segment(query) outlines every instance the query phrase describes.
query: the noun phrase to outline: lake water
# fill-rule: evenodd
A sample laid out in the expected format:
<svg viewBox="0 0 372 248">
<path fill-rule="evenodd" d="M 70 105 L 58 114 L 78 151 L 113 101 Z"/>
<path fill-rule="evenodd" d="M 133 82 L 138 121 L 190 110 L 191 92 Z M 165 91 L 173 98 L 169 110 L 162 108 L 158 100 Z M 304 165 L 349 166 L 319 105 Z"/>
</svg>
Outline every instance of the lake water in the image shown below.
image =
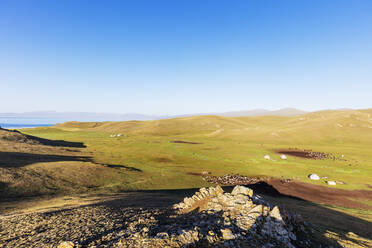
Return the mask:
<svg viewBox="0 0 372 248">
<path fill-rule="evenodd" d="M 5 123 L 0 123 L 0 127 L 2 128 L 9 129 L 16 129 L 27 128 L 44 127 L 52 126 L 54 125 L 48 124 L 21 124 Z"/>
<path fill-rule="evenodd" d="M 43 127 L 52 126 L 58 123 L 62 123 L 71 120 L 63 119 L 57 119 L 37 118 L 1 118 L 0 116 L 0 127 L 8 129 L 32 128 L 37 127 Z"/>
<path fill-rule="evenodd" d="M 55 119 L 49 118 L 30 118 L 8 117 L 1 117 L 0 115 L 0 127 L 8 129 L 32 128 L 37 127 L 44 127 L 53 126 L 57 124 L 58 123 L 62 123 L 72 121 L 92 122 L 103 121 L 110 121 L 108 120 L 104 120 L 97 118 L 93 119 L 83 118 L 53 118 Z"/>
</svg>

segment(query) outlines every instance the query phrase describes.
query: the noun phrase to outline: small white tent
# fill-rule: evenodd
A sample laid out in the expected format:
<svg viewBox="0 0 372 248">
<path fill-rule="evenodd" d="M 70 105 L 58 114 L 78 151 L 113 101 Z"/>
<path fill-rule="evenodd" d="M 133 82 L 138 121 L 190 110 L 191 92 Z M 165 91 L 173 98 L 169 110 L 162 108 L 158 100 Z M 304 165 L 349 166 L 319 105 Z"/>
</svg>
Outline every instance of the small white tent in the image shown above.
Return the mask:
<svg viewBox="0 0 372 248">
<path fill-rule="evenodd" d="M 320 177 L 316 174 L 310 174 L 308 177 L 312 180 L 320 180 Z"/>
</svg>

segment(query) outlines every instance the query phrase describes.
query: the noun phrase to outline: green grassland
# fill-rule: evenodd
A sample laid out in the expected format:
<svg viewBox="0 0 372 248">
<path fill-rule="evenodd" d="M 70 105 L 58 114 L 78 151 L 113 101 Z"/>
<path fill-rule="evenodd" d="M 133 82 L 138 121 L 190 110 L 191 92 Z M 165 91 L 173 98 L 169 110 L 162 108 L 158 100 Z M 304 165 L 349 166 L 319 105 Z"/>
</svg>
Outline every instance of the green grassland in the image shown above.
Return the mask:
<svg viewBox="0 0 372 248">
<path fill-rule="evenodd" d="M 61 204 L 68 204 L 60 197 L 70 197 L 78 202 L 95 197 L 112 196 L 121 191 L 163 190 L 169 194 L 186 194 L 196 188 L 210 185 L 199 174 L 206 171 L 216 176 L 235 173 L 247 176 L 288 179 L 333 189 L 358 190 L 372 193 L 372 109 L 368 110 L 323 111 L 292 117 L 266 116 L 256 117 L 240 117 L 200 116 L 150 121 L 104 122 L 69 122 L 50 127 L 24 129 L 19 133 L 0 129 L 0 197 L 10 199 L 0 204 L 0 212 L 4 213 L 26 209 L 42 209 Z M 372 203 L 371 198 L 351 198 L 365 205 L 364 209 L 343 207 L 324 203 L 287 197 L 274 197 L 265 194 L 265 199 L 300 214 L 307 220 L 316 226 L 320 236 L 328 236 L 347 247 L 371 247 L 372 210 L 368 210 Z M 281 160 L 278 150 L 290 148 L 308 149 L 333 155 L 336 159 L 329 158 L 318 160 L 287 156 L 287 160 Z M 328 186 L 324 180 L 312 181 L 307 177 L 311 173 L 346 183 Z M 271 160 L 263 159 L 266 154 L 270 155 Z M 113 134 L 123 134 L 119 137 L 109 137 Z M 45 138 L 44 142 L 39 142 L 38 138 Z M 61 140 L 64 145 L 59 147 Z"/>
<path fill-rule="evenodd" d="M 101 189 L 112 191 L 126 190 L 167 189 L 193 188 L 209 185 L 199 176 L 189 175 L 193 173 L 210 172 L 214 175 L 221 175 L 229 173 L 237 173 L 249 176 L 263 176 L 294 179 L 315 184 L 326 185 L 324 181 L 312 181 L 307 178 L 308 174 L 313 173 L 347 183 L 331 187 L 346 189 L 368 189 L 368 184 L 372 184 L 372 110 L 362 110 L 358 111 L 322 111 L 294 117 L 280 117 L 276 116 L 231 118 L 215 116 L 201 116 L 151 121 L 143 121 L 88 123 L 70 122 L 46 128 L 25 129 L 21 132 L 49 139 L 59 139 L 76 142 L 82 142 L 88 147 L 83 151 L 90 154 L 97 163 L 114 165 L 112 169 L 115 173 L 120 171 L 120 176 L 115 176 L 115 180 L 110 176 L 99 185 Z M 345 161 L 336 159 L 316 160 L 306 159 L 289 156 L 287 160 L 281 160 L 275 150 L 288 148 L 311 149 L 318 152 L 331 153 L 337 157 L 344 155 Z M 176 140 L 200 143 L 201 144 L 172 143 Z M 274 161 L 264 160 L 264 154 L 269 154 Z M 120 137 L 111 138 L 110 134 L 124 134 Z M 128 171 L 128 167 L 137 169 Z"/>
</svg>

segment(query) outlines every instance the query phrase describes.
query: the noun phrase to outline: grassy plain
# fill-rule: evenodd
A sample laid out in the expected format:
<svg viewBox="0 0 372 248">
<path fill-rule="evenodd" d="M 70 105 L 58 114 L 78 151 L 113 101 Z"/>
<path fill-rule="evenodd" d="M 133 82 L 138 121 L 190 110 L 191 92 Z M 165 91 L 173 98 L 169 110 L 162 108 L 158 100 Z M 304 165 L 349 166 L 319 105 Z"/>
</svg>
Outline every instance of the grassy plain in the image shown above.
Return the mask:
<svg viewBox="0 0 372 248">
<path fill-rule="evenodd" d="M 214 175 L 221 175 L 229 173 L 237 173 L 249 176 L 264 176 L 293 179 L 314 184 L 325 185 L 324 180 L 312 181 L 307 178 L 308 174 L 315 173 L 333 180 L 345 182 L 345 184 L 332 187 L 344 189 L 368 189 L 372 181 L 372 109 L 361 111 L 325 111 L 294 117 L 248 117 L 230 118 L 214 116 L 202 116 L 142 122 L 133 121 L 129 122 L 80 123 L 74 122 L 60 124 L 54 127 L 30 129 L 26 129 L 21 132 L 49 139 L 60 139 L 75 142 L 82 142 L 87 146 L 86 150 L 96 163 L 108 164 L 123 175 L 124 180 L 113 180 L 109 177 L 101 186 L 108 190 L 177 189 L 199 187 L 209 185 L 199 176 L 193 176 L 192 173 L 210 172 Z M 275 150 L 288 148 L 311 149 L 315 151 L 333 154 L 337 159 L 344 155 L 344 159 L 311 160 L 289 156 L 287 160 L 281 160 Z M 200 144 L 174 143 L 173 141 L 195 142 Z M 121 137 L 113 138 L 109 135 L 121 133 Z M 272 160 L 263 159 L 266 154 L 270 155 Z"/>
<path fill-rule="evenodd" d="M 168 194 L 187 194 L 187 190 L 210 185 L 197 174 L 207 171 L 216 176 L 230 173 L 271 178 L 288 179 L 329 189 L 324 197 L 331 196 L 333 190 L 360 191 L 371 196 L 372 178 L 372 110 L 323 111 L 292 117 L 265 116 L 261 117 L 239 117 L 201 116 L 151 121 L 105 122 L 69 122 L 54 126 L 21 130 L 22 133 L 51 140 L 63 140 L 68 146 L 34 144 L 22 141 L 23 137 L 18 137 L 21 142 L 17 142 L 7 139 L 0 139 L 0 182 L 0 193 L 13 197 L 21 196 L 60 195 L 59 198 L 47 198 L 36 203 L 32 200 L 17 204 L 10 202 L 1 205 L 3 212 L 13 208 L 48 209 L 49 205 L 58 205 L 60 201 L 70 204 L 61 196 L 72 195 L 70 202 L 83 202 L 82 193 L 90 195 L 94 201 L 102 193 L 109 197 L 118 192 L 159 190 Z M 319 228 L 320 235 L 332 237 L 340 243 L 344 242 L 346 247 L 370 247 L 372 231 L 372 210 L 336 206 L 291 198 L 267 197 L 272 203 L 282 205 L 294 212 L 300 213 Z M 308 149 L 329 154 L 336 158 L 317 160 L 288 156 L 287 160 L 281 160 L 277 150 L 290 148 Z M 346 183 L 328 187 L 324 180 L 314 181 L 307 179 L 310 172 L 329 179 Z M 366 206 L 372 206 L 372 197 L 360 199 L 352 198 Z M 270 155 L 271 160 L 263 159 L 266 154 Z M 123 134 L 118 137 L 111 137 L 112 134 Z"/>
</svg>

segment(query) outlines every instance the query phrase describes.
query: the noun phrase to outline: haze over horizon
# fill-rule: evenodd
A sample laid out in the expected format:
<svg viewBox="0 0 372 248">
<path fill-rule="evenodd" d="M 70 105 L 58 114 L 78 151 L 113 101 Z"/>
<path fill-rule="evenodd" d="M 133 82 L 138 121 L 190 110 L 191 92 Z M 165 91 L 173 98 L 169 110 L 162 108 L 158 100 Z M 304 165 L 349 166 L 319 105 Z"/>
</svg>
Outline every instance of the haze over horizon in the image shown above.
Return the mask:
<svg viewBox="0 0 372 248">
<path fill-rule="evenodd" d="M 227 1 L 112 1 L 104 3 L 100 1 L 73 1 L 53 2 L 36 1 L 0 1 L 0 113 L 54 110 L 60 112 L 139 113 L 149 115 L 176 115 L 262 109 L 274 110 L 290 106 L 307 111 L 347 108 L 371 108 L 372 76 L 372 1 L 273 1 L 269 2 Z"/>
</svg>

